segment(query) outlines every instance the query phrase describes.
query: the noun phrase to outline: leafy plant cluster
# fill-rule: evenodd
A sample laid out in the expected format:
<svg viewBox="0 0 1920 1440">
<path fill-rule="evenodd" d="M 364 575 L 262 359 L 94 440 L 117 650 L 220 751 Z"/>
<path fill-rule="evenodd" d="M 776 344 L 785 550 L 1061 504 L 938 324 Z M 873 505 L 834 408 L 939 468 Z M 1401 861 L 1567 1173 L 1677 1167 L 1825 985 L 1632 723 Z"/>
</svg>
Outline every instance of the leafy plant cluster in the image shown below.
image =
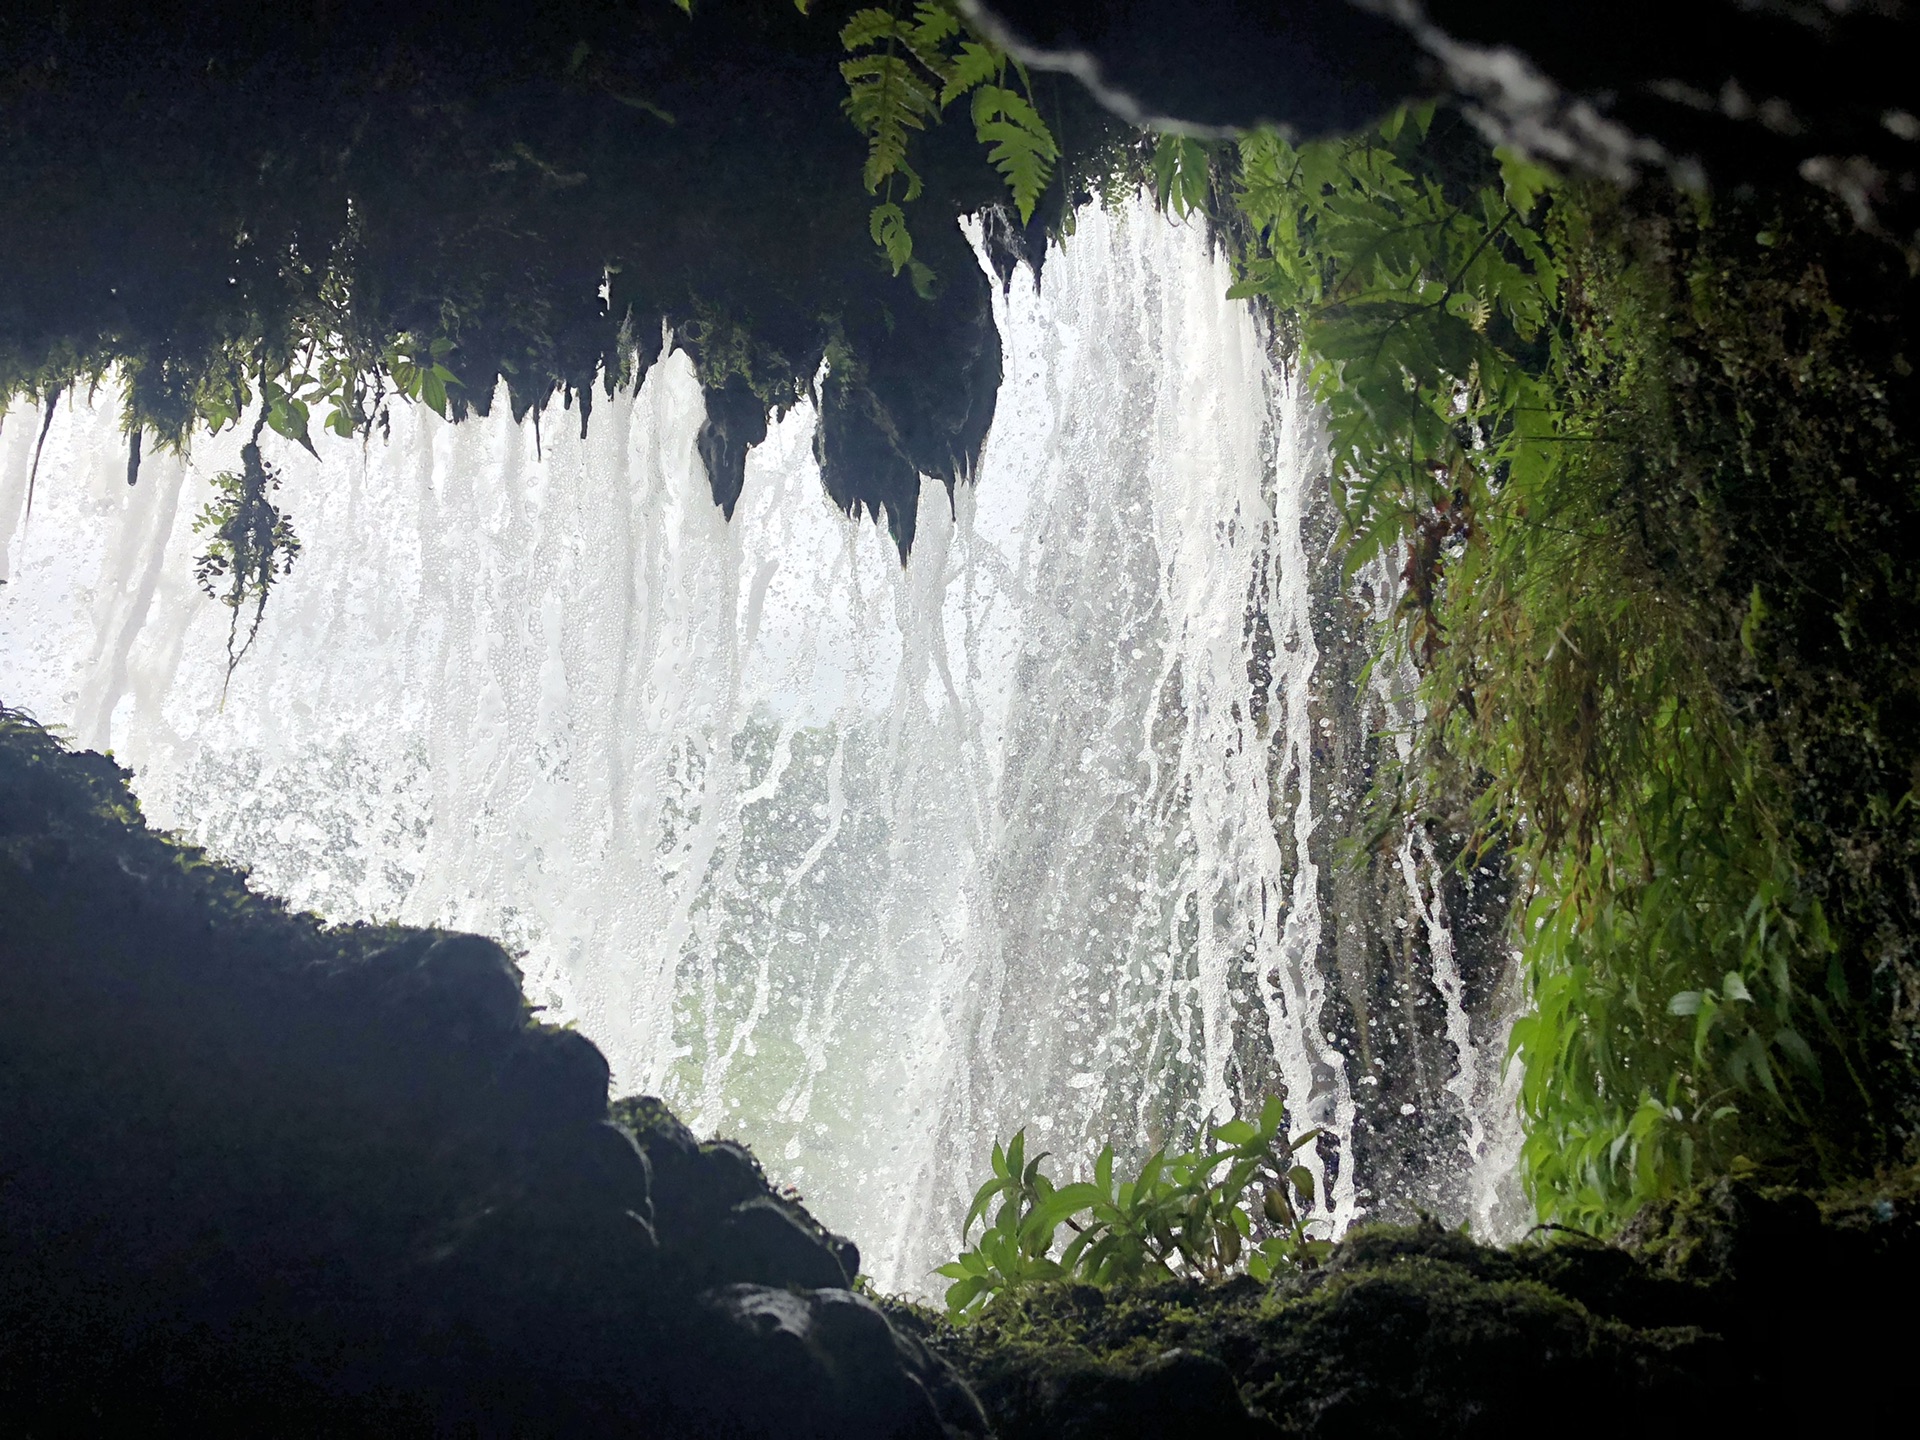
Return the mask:
<svg viewBox="0 0 1920 1440">
<path fill-rule="evenodd" d="M 206 537 L 206 549 L 196 562 L 195 576 L 202 590 L 232 611 L 227 642 L 227 682 L 258 634 L 270 589 L 290 572 L 301 546 L 291 522 L 272 499 L 282 477 L 261 458 L 258 425 L 253 438 L 242 448 L 242 470 L 218 473 L 213 479 L 214 495 L 193 522 L 194 533 Z M 251 604 L 252 611 L 244 641 L 239 636 L 241 614 Z"/>
<path fill-rule="evenodd" d="M 1524 884 L 1513 922 L 1533 1005 L 1512 1036 L 1523 1075 L 1527 1179 L 1544 1218 L 1604 1227 L 1704 1176 L 1759 1170 L 1798 1181 L 1860 1172 L 1896 1148 L 1899 1095 L 1913 1093 L 1900 1027 L 1916 925 L 1913 801 L 1920 747 L 1893 696 L 1914 697 L 1913 641 L 1862 601 L 1876 595 L 1896 614 L 1915 614 L 1913 566 L 1901 553 L 1920 507 L 1888 387 L 1900 383 L 1897 346 L 1836 303 L 1829 274 L 1848 242 L 1810 200 L 1792 224 L 1687 197 L 1622 197 L 1603 185 L 1563 183 L 1511 153 L 1489 152 L 1457 114 L 1407 109 L 1362 136 L 1298 146 L 1265 132 L 1226 146 L 1167 139 L 1155 155 L 1156 189 L 1169 209 L 1203 210 L 1236 241 L 1239 295 L 1261 301 L 1293 329 L 1307 382 L 1325 405 L 1352 569 L 1391 555 L 1402 571 L 1399 622 L 1381 646 L 1407 649 L 1423 672 L 1424 748 L 1406 770 L 1377 777 L 1383 834 L 1411 819 L 1455 831 L 1466 864 L 1502 852 Z M 1849 642 L 1889 691 L 1871 699 L 1844 674 Z M 1831 496 L 1872 491 L 1871 520 Z"/>
<path fill-rule="evenodd" d="M 1331 1240 L 1311 1234 L 1316 1191 L 1312 1172 L 1293 1157 L 1322 1134 L 1317 1128 L 1288 1140 L 1283 1100 L 1269 1097 L 1256 1122 L 1238 1118 L 1207 1130 L 1202 1143 L 1190 1152 L 1170 1153 L 1164 1145 L 1145 1158 L 1133 1180 L 1116 1179 L 1114 1148 L 1106 1145 L 1095 1160 L 1092 1179 L 1056 1186 L 1041 1168 L 1046 1154 L 1026 1158 L 1024 1129 L 991 1152 L 992 1175 L 977 1191 L 963 1225 L 963 1244 L 978 1220 L 987 1222 L 978 1241 L 936 1272 L 952 1280 L 944 1300 L 954 1318 L 971 1316 L 997 1296 L 1017 1294 L 1037 1284 L 1066 1278 L 1104 1287 L 1154 1275 L 1218 1280 L 1242 1270 L 1263 1282 L 1284 1264 L 1310 1268 L 1330 1253 Z"/>
<path fill-rule="evenodd" d="M 934 281 L 930 268 L 913 258 L 913 244 L 902 205 L 920 198 L 925 184 L 908 159 L 913 135 L 938 121 L 952 103 L 968 95 L 976 138 L 988 149 L 987 160 L 1004 179 L 1024 226 L 1030 221 L 1060 157 L 1059 145 L 1039 112 L 1026 68 L 987 40 L 946 0 L 918 0 L 909 16 L 900 7 L 861 9 L 841 28 L 840 40 L 851 57 L 840 66 L 849 88 L 845 112 L 870 145 L 862 176 L 867 193 L 880 197 L 870 216 L 870 233 L 898 275 L 904 267 L 924 294 Z"/>
</svg>

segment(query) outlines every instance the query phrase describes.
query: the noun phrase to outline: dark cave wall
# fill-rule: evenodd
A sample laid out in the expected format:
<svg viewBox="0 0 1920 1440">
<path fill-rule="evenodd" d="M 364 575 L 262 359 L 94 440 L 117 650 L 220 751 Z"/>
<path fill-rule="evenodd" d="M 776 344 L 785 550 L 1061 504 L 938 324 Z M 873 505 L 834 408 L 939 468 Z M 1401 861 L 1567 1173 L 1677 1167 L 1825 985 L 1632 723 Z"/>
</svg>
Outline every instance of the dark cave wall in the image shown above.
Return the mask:
<svg viewBox="0 0 1920 1440">
<path fill-rule="evenodd" d="M 913 142 L 926 193 L 908 207 L 919 255 L 935 278 L 924 296 L 872 244 L 861 138 L 846 120 L 838 30 L 859 0 L 700 0 L 687 15 L 667 0 L 559 0 L 535 8 L 499 0 L 428 0 L 402 9 L 362 0 L 263 9 L 234 0 L 23 0 L 0 13 L 0 228 L 0 385 L 45 395 L 121 361 L 148 444 L 181 440 L 226 372 L 286 349 L 299 316 L 328 310 L 369 357 L 397 335 L 451 343 L 452 412 L 487 408 L 503 382 L 517 414 L 562 392 L 588 424 L 595 384 L 652 359 L 663 317 L 717 399 L 706 447 L 717 503 L 730 508 L 760 415 L 801 395 L 830 352 L 841 362 L 824 398 L 824 476 L 836 501 L 886 519 L 905 552 L 922 473 L 954 484 L 969 475 L 991 417 L 1000 364 L 984 278 L 951 221 L 987 209 L 996 266 L 1034 257 L 1115 166 L 1143 118 L 1215 131 L 1268 119 L 1309 135 L 1352 130 L 1408 98 L 1450 94 L 1467 102 L 1488 132 L 1574 166 L 1622 177 L 1663 169 L 1726 187 L 1820 184 L 1844 197 L 1858 219 L 1914 250 L 1920 207 L 1920 100 L 1907 57 L 1920 35 L 1912 6 L 1749 6 L 1729 0 L 1546 7 L 1450 0 L 1390 8 L 1344 0 L 967 0 L 966 9 L 1035 64 L 1035 95 L 1063 149 L 1059 175 L 1027 226 L 1007 218 L 1005 189 L 958 112 Z"/>
</svg>

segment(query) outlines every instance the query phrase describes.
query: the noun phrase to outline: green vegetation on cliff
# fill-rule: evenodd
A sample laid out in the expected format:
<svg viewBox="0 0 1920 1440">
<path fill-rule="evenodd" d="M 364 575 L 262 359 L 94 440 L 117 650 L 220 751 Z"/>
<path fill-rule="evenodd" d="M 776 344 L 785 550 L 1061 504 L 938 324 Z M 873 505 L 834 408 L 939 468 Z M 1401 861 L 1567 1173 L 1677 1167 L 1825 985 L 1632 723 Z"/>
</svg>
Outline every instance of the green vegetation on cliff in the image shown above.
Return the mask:
<svg viewBox="0 0 1920 1440">
<path fill-rule="evenodd" d="M 1605 1228 L 1704 1177 L 1755 1172 L 1802 1184 L 1866 1173 L 1907 1153 L 1915 1121 L 1920 922 L 1920 464 L 1913 445 L 1915 283 L 1900 254 L 1813 193 L 1714 198 L 1557 180 L 1514 155 L 1490 152 L 1461 115 L 1422 107 L 1354 138 L 1295 147 L 1268 133 L 1225 147 L 1162 141 L 1161 195 L 1178 208 L 1205 208 L 1236 244 L 1241 294 L 1267 302 L 1289 327 L 1331 421 L 1333 471 L 1355 573 L 1379 555 L 1398 571 L 1403 600 L 1377 663 L 1414 662 L 1426 707 L 1416 759 L 1375 786 L 1383 833 L 1411 817 L 1470 863 L 1501 854 L 1522 883 L 1512 922 L 1531 1002 L 1512 1044 L 1523 1070 L 1527 1181 L 1543 1217 Z"/>
</svg>

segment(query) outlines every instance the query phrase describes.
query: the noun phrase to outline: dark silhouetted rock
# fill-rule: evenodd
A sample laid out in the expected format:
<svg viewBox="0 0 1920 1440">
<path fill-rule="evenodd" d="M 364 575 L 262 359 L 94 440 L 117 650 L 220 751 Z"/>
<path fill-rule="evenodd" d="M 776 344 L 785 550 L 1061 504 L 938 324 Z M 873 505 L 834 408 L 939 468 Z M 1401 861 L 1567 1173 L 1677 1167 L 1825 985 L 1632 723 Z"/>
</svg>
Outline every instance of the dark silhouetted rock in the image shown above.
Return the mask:
<svg viewBox="0 0 1920 1440">
<path fill-rule="evenodd" d="M 1312 137 L 1351 132 L 1402 100 L 1451 95 L 1469 104 L 1493 136 L 1559 162 L 1618 178 L 1662 168 L 1724 186 L 1818 184 L 1845 198 L 1858 217 L 1910 239 L 1920 202 L 1920 90 L 1910 56 L 1920 52 L 1920 10 L 1900 4 L 1738 4 L 1712 0 L 1544 5 L 1513 0 L 1436 0 L 1399 4 L 1351 0 L 961 0 L 1030 64 L 1075 75 L 1118 114 L 1213 132 L 1268 121 Z"/>
<path fill-rule="evenodd" d="M 1203 1435 L 1212 1440 L 1256 1440 L 1279 1433 L 1271 1425 L 1257 1421 L 1247 1412 L 1231 1374 L 1218 1359 L 1175 1348 L 1137 1366 L 1094 1363 L 1071 1363 L 1035 1372 L 1022 1423 L 1006 1435 L 1047 1435 L 1059 1440 L 1159 1440 L 1168 1435 Z"/>
<path fill-rule="evenodd" d="M 26 720 L 0 710 L 0 1434 L 507 1436 L 893 1437 L 985 1434 L 960 1382 L 870 1306 L 837 1288 L 849 1282 L 838 1245 L 795 1201 L 778 1199 L 744 1147 L 696 1143 L 657 1101 L 641 1142 L 608 1114 L 606 1061 L 582 1035 L 532 1022 L 510 957 L 484 938 L 387 927 L 328 928 L 248 890 L 240 874 L 145 828 L 117 766 L 72 752 Z M 699 1295 L 716 1282 L 757 1280 L 795 1318 L 771 1325 Z M 658 1234 L 648 1150 L 662 1169 Z"/>
<path fill-rule="evenodd" d="M 691 1289 L 738 1283 L 842 1288 L 852 1283 L 859 1270 L 859 1251 L 851 1241 L 825 1230 L 796 1200 L 775 1190 L 751 1152 L 733 1141 L 699 1142 L 657 1097 L 633 1097 L 615 1102 L 612 1114 L 632 1130 L 651 1167 L 655 1222 L 670 1263 Z"/>
<path fill-rule="evenodd" d="M 787 1414 L 785 1434 L 796 1440 L 858 1434 L 883 1434 L 929 1440 L 986 1433 L 986 1423 L 977 1403 L 946 1367 L 915 1340 L 898 1332 L 871 1301 L 846 1291 L 827 1289 L 805 1292 L 741 1284 L 709 1290 L 702 1302 L 753 1343 L 742 1352 L 742 1383 L 753 1384 L 756 1367 L 771 1366 L 770 1378 L 806 1377 L 807 1411 Z M 870 1384 L 865 1377 L 887 1375 L 884 1384 Z M 780 1420 L 774 1400 L 769 1419 Z"/>
</svg>

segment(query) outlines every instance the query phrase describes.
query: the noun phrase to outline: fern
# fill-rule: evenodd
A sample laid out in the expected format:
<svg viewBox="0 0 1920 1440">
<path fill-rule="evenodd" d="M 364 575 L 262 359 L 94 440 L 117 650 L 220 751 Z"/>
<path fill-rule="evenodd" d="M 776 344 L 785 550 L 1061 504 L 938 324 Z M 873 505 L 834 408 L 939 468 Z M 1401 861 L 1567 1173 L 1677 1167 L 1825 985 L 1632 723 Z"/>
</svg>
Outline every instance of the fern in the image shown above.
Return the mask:
<svg viewBox="0 0 1920 1440">
<path fill-rule="evenodd" d="M 971 40 L 963 43 L 948 73 L 946 84 L 940 96 L 943 108 L 989 79 L 996 79 L 1003 73 L 1007 57 L 982 42 Z"/>
<path fill-rule="evenodd" d="M 910 261 L 912 250 L 911 236 L 907 229 L 904 213 L 899 205 L 892 202 L 886 202 L 874 208 L 870 221 L 870 231 L 873 239 L 890 261 L 896 274 Z"/>
<path fill-rule="evenodd" d="M 840 40 L 849 57 L 840 67 L 849 89 L 844 111 L 870 146 L 862 175 L 866 190 L 880 198 L 870 217 L 870 234 L 897 274 L 908 268 L 919 291 L 926 294 L 932 273 L 912 259 L 912 239 L 902 207 L 922 194 L 923 182 L 909 160 L 913 134 L 938 121 L 944 109 L 969 94 L 977 139 L 988 148 L 988 161 L 1005 180 L 1023 223 L 1028 223 L 1051 178 L 1060 153 L 1057 142 L 1033 103 L 1026 73 L 998 49 L 966 29 L 949 0 L 919 0 L 910 18 L 876 6 L 857 11 L 842 28 Z M 1016 70 L 1022 91 L 1007 85 L 1009 68 Z"/>
<path fill-rule="evenodd" d="M 1161 209 L 1170 209 L 1182 217 L 1192 212 L 1206 210 L 1209 196 L 1211 156 L 1205 144 L 1190 137 L 1167 132 L 1157 139 L 1153 159 L 1156 199 Z"/>
<path fill-rule="evenodd" d="M 870 231 L 897 275 L 911 260 L 912 243 L 899 202 L 912 202 L 924 189 L 920 177 L 907 160 L 911 134 L 938 120 L 949 66 L 941 45 L 959 31 L 959 20 L 942 5 L 921 2 L 910 20 L 875 7 L 856 12 L 842 29 L 840 40 L 851 57 L 840 66 L 850 91 L 843 107 L 854 125 L 869 141 L 869 152 L 862 173 L 868 193 L 885 196 L 870 217 Z M 895 179 L 905 182 L 903 192 L 895 199 Z"/>
<path fill-rule="evenodd" d="M 972 107 L 978 139 L 991 147 L 987 158 L 1006 180 L 1024 224 L 1030 223 L 1034 209 L 1052 176 L 1052 168 L 1059 155 L 1058 145 L 1029 99 L 1000 84 L 982 84 L 974 93 Z"/>
<path fill-rule="evenodd" d="M 936 93 L 913 71 L 907 60 L 896 54 L 864 56 L 844 62 L 841 68 L 850 88 L 846 112 L 869 141 L 869 154 L 862 173 L 867 192 L 876 193 L 896 174 L 906 177 L 908 188 L 907 200 L 917 197 L 920 187 L 919 177 L 906 160 L 910 132 L 924 129 L 929 119 L 938 118 Z"/>
</svg>

